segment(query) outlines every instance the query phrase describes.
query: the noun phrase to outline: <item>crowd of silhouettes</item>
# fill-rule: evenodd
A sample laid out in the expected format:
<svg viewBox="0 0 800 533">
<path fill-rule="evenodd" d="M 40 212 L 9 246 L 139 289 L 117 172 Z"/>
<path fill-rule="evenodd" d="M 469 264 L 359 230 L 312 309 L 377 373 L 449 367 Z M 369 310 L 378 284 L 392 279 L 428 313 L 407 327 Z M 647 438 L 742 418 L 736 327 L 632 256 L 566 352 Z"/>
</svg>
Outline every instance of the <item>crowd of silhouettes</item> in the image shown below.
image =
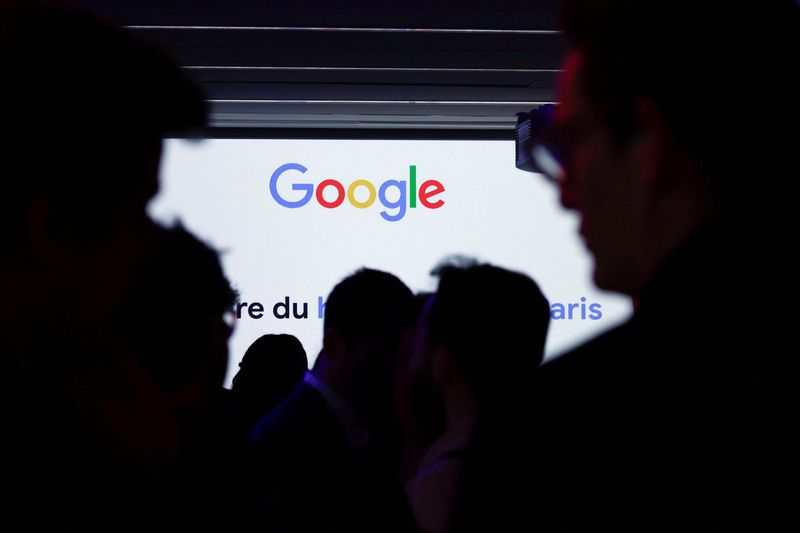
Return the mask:
<svg viewBox="0 0 800 533">
<path fill-rule="evenodd" d="M 769 237 L 793 229 L 786 202 L 797 95 L 797 4 L 789 1 L 750 6 L 621 0 L 566 1 L 564 28 L 570 48 L 559 84 L 559 105 L 549 138 L 559 144 L 561 203 L 578 212 L 598 287 L 635 297 L 638 308 L 629 322 L 552 361 L 542 364 L 551 308 L 536 282 L 525 274 L 468 259 L 451 259 L 434 268 L 436 290 L 416 294 L 392 273 L 363 267 L 335 284 L 326 301 L 321 350 L 309 370 L 307 353 L 297 337 L 266 331 L 243 355 L 230 392 L 223 387 L 236 293 L 223 273 L 218 252 L 178 225 L 164 228 L 147 217 L 145 206 L 157 191 L 161 141 L 170 134 L 192 135 L 206 124 L 204 96 L 168 58 L 127 32 L 79 10 L 21 2 L 0 3 L 0 63 L 7 78 L 0 86 L 5 140 L 0 146 L 3 192 L 0 196 L 0 386 L 4 448 L 1 474 L 3 519 L 21 529 L 130 530 L 151 527 L 281 531 L 482 531 L 693 528 L 792 524 L 791 485 L 795 478 L 794 389 L 790 364 L 792 304 L 789 252 Z M 739 93 L 730 92 L 755 56 L 763 63 L 758 78 L 775 107 L 741 110 Z M 758 42 L 741 43 L 743 29 L 760 29 Z"/>
</svg>

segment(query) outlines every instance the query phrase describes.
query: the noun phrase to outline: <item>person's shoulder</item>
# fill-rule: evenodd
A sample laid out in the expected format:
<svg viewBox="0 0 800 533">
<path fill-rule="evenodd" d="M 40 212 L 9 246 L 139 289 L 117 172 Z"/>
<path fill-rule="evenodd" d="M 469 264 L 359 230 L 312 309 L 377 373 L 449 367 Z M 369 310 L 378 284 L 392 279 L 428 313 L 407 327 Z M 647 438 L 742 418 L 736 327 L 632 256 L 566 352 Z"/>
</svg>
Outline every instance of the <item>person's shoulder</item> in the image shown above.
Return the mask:
<svg viewBox="0 0 800 533">
<path fill-rule="evenodd" d="M 285 449 L 292 453 L 303 447 L 315 449 L 344 439 L 341 429 L 333 413 L 319 392 L 307 384 L 301 382 L 296 386 L 291 395 L 263 416 L 254 427 L 250 434 L 250 440 L 255 446 Z"/>
<path fill-rule="evenodd" d="M 297 431 L 299 424 L 306 422 L 314 411 L 315 400 L 314 395 L 318 396 L 312 388 L 303 383 L 299 383 L 288 397 L 264 414 L 256 424 L 251 432 L 251 441 L 257 443 L 276 439 L 278 435 L 283 435 L 289 432 Z"/>
<path fill-rule="evenodd" d="M 630 321 L 616 327 L 544 363 L 537 371 L 537 381 L 549 381 L 563 378 L 573 380 L 583 375 L 591 374 L 595 375 L 608 372 L 629 358 L 633 347 L 634 326 Z"/>
</svg>

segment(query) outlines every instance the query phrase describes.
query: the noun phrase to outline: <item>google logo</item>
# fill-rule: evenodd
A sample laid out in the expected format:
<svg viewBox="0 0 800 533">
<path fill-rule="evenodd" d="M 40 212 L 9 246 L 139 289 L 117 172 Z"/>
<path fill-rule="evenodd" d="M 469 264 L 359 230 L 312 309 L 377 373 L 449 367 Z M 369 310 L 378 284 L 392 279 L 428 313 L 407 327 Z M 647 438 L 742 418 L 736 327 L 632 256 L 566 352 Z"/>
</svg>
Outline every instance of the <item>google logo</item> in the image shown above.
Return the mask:
<svg viewBox="0 0 800 533">
<path fill-rule="evenodd" d="M 407 208 L 417 208 L 417 202 L 427 209 L 438 209 L 444 205 L 444 200 L 433 198 L 446 191 L 443 184 L 435 179 L 426 180 L 417 188 L 416 165 L 410 165 L 408 183 L 404 180 L 389 179 L 377 186 L 367 179 L 356 179 L 345 188 L 344 184 L 334 179 L 324 179 L 315 187 L 313 183 L 305 182 L 292 182 L 291 189 L 300 193 L 298 199 L 287 199 L 278 192 L 278 182 L 283 176 L 291 171 L 296 171 L 303 174 L 309 169 L 299 163 L 286 163 L 277 168 L 273 173 L 269 182 L 270 195 L 279 205 L 289 208 L 299 208 L 305 206 L 314 198 L 320 206 L 331 210 L 342 205 L 346 199 L 352 206 L 362 209 L 372 206 L 377 199 L 385 209 L 379 215 L 389 222 L 399 221 L 405 216 Z M 388 210 L 397 210 L 393 214 Z"/>
</svg>

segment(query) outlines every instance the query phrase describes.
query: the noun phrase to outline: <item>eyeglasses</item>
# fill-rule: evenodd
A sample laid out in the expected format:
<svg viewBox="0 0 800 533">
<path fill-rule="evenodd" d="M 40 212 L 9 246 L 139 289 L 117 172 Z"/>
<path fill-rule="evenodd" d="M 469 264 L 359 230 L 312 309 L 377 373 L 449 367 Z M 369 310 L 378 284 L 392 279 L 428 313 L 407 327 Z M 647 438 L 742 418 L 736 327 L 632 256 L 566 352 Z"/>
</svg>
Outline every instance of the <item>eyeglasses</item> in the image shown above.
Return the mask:
<svg viewBox="0 0 800 533">
<path fill-rule="evenodd" d="M 515 131 L 516 167 L 524 171 L 543 174 L 548 180 L 557 183 L 561 183 L 565 177 L 563 147 L 554 134 L 554 124 L 555 106 L 551 104 L 546 104 L 527 113 L 523 112 L 517 113 L 517 123 Z"/>
</svg>

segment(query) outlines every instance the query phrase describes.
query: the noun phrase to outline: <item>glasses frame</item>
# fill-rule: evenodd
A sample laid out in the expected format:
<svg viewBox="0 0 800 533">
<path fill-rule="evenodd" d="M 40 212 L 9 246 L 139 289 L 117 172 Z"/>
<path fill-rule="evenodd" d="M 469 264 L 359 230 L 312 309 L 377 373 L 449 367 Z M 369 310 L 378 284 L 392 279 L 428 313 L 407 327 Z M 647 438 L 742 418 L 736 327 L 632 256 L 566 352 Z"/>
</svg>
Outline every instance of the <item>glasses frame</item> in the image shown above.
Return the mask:
<svg viewBox="0 0 800 533">
<path fill-rule="evenodd" d="M 563 150 L 554 133 L 555 104 L 546 104 L 526 112 L 517 113 L 517 123 L 515 131 L 516 165 L 520 170 L 540 174 L 553 183 L 562 183 L 565 176 Z"/>
</svg>

